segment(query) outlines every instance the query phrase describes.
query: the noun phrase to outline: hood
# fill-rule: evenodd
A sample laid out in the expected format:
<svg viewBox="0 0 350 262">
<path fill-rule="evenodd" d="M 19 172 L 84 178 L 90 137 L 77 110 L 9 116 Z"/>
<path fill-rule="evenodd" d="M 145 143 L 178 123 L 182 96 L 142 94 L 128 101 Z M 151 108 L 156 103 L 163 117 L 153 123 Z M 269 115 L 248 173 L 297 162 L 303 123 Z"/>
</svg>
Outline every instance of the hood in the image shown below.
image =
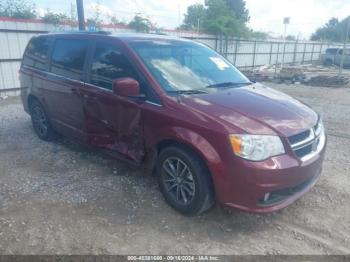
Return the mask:
<svg viewBox="0 0 350 262">
<path fill-rule="evenodd" d="M 294 135 L 312 127 L 317 123 L 318 115 L 310 108 L 304 104 L 285 94 L 259 84 L 255 84 L 249 86 L 237 88 L 224 89 L 213 93 L 195 96 L 186 96 L 181 99 L 183 103 L 192 108 L 216 119 L 226 126 L 232 126 L 233 131 L 241 130 L 248 133 L 266 135 L 276 134 L 284 136 L 289 136 Z"/>
</svg>

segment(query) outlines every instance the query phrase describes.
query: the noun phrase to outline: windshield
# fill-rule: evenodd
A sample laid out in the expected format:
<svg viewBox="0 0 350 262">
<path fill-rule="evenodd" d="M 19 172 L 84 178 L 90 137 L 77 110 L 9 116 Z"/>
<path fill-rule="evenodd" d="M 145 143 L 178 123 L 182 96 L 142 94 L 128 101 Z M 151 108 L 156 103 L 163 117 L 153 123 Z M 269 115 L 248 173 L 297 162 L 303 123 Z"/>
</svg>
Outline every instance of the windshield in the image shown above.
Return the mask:
<svg viewBox="0 0 350 262">
<path fill-rule="evenodd" d="M 214 90 L 224 87 L 228 87 L 249 84 L 249 80 L 224 58 L 209 48 L 203 45 L 191 42 L 179 41 L 173 40 L 171 41 L 144 40 L 130 43 L 133 50 L 138 54 L 165 91 L 171 93 L 191 91 L 202 91 L 207 89 Z M 212 87 L 218 87 L 213 89 Z"/>
</svg>

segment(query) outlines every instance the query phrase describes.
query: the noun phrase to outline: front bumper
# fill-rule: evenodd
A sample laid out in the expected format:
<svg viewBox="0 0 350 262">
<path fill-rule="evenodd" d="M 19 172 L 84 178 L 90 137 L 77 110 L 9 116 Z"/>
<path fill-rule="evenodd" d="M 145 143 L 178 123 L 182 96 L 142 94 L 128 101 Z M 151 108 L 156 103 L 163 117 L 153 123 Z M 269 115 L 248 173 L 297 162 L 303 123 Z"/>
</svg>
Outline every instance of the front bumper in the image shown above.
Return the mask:
<svg viewBox="0 0 350 262">
<path fill-rule="evenodd" d="M 216 194 L 218 202 L 230 207 L 253 213 L 266 213 L 275 211 L 283 208 L 291 204 L 312 188 L 316 183 L 321 173 L 325 150 L 325 145 L 322 150 L 310 160 L 303 162 L 295 157 L 288 154 L 274 157 L 262 162 L 253 162 L 235 158 L 233 162 L 226 167 L 221 175 L 216 176 L 215 183 Z"/>
</svg>

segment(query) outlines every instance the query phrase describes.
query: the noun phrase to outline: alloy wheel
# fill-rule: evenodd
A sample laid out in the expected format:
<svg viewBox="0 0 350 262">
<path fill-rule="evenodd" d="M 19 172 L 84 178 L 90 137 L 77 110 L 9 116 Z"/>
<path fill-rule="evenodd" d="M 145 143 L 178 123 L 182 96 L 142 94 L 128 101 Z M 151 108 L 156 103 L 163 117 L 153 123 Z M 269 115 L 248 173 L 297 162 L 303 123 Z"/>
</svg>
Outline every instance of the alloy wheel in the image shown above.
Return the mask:
<svg viewBox="0 0 350 262">
<path fill-rule="evenodd" d="M 46 116 L 42 109 L 39 106 L 35 105 L 32 109 L 32 118 L 34 127 L 40 137 L 44 137 L 47 135 L 48 129 L 48 124 Z"/>
<path fill-rule="evenodd" d="M 176 157 L 168 157 L 163 163 L 162 167 L 163 173 L 162 177 L 164 185 L 166 190 L 173 200 L 182 205 L 188 205 L 193 199 L 195 195 L 195 184 L 192 173 L 189 167 L 180 158 Z"/>
</svg>

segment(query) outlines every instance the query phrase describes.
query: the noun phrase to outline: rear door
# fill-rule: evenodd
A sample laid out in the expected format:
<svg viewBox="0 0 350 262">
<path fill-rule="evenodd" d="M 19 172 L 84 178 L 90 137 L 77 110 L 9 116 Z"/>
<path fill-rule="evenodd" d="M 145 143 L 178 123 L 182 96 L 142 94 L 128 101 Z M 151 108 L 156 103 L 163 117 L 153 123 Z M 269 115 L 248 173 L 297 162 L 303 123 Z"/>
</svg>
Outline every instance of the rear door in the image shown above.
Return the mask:
<svg viewBox="0 0 350 262">
<path fill-rule="evenodd" d="M 49 71 L 46 77 L 43 87 L 44 94 L 50 113 L 52 123 L 58 130 L 66 135 L 80 139 L 84 139 L 83 134 L 84 116 L 82 102 L 82 98 L 79 92 L 80 87 L 84 86 L 84 69 L 86 66 L 86 57 L 88 52 L 89 40 L 85 38 L 71 37 L 68 36 L 64 37 L 57 37 L 54 42 L 52 50 Z"/>
<path fill-rule="evenodd" d="M 113 93 L 112 88 L 112 82 L 116 79 L 126 77 L 131 77 L 139 81 L 143 91 L 144 85 L 138 74 L 126 56 L 116 40 L 111 38 L 103 41 L 96 41 L 92 50 L 90 60 L 89 72 L 85 86 L 81 91 L 84 102 L 84 109 L 86 113 L 86 130 L 90 135 L 90 140 L 91 144 L 114 151 L 135 162 L 140 163 L 144 154 L 143 140 L 142 119 L 142 101 L 119 96 Z"/>
</svg>

